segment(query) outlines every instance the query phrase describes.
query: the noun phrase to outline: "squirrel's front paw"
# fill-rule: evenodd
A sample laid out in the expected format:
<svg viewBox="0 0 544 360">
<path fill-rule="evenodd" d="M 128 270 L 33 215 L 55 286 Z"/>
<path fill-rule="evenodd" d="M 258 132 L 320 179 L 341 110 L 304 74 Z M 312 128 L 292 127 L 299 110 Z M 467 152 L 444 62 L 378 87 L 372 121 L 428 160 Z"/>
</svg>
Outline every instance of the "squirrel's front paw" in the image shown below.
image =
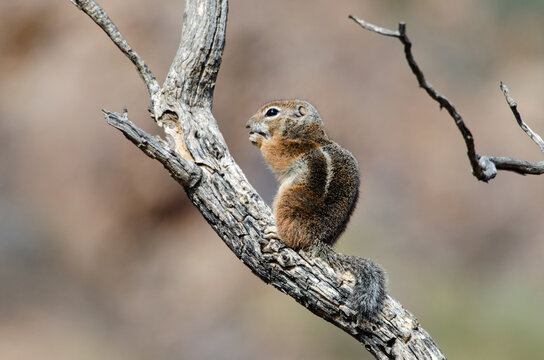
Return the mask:
<svg viewBox="0 0 544 360">
<path fill-rule="evenodd" d="M 285 246 L 281 240 L 277 232 L 277 226 L 267 226 L 264 230 L 262 241 L 260 242 L 263 253 L 267 253 L 278 252 L 281 248 Z"/>
</svg>

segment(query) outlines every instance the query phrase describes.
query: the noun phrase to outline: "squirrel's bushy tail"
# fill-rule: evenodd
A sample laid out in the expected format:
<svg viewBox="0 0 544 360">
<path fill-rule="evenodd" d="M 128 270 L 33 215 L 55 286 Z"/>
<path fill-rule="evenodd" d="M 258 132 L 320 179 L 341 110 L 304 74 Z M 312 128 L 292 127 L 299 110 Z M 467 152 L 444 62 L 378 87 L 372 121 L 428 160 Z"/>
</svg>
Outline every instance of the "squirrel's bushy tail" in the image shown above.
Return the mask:
<svg viewBox="0 0 544 360">
<path fill-rule="evenodd" d="M 380 266 L 369 260 L 354 256 L 343 255 L 346 259 L 347 264 L 346 268 L 352 271 L 357 278 L 353 293 L 352 300 L 359 311 L 365 317 L 369 319 L 375 318 L 379 311 L 380 311 L 386 295 L 386 284 L 384 272 Z"/>
<path fill-rule="evenodd" d="M 383 304 L 386 294 L 386 285 L 385 274 L 380 266 L 369 260 L 355 256 L 342 254 L 335 252 L 333 248 L 325 244 L 319 242 L 313 246 L 313 253 L 325 261 L 335 269 L 343 271 L 350 271 L 355 277 L 356 282 L 349 300 L 352 306 L 365 318 L 371 320 L 375 319 Z"/>
</svg>

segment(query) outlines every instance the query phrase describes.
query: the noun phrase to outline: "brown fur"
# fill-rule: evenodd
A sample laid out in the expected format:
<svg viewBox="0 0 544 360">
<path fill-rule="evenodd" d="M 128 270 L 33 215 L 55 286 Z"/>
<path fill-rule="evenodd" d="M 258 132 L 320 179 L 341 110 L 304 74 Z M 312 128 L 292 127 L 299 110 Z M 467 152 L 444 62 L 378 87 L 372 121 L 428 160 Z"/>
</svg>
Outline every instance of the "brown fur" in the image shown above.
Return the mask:
<svg viewBox="0 0 544 360">
<path fill-rule="evenodd" d="M 357 201 L 359 180 L 357 162 L 350 153 L 329 139 L 324 130 L 320 116 L 312 105 L 303 100 L 289 100 L 266 103 L 246 124 L 250 129 L 250 139 L 261 151 L 265 159 L 280 181 L 280 188 L 274 200 L 274 208 L 279 235 L 286 244 L 294 249 L 307 248 L 318 240 L 332 245 L 343 231 Z M 267 111 L 272 108 L 278 109 L 279 113 L 274 116 L 266 116 Z"/>
</svg>

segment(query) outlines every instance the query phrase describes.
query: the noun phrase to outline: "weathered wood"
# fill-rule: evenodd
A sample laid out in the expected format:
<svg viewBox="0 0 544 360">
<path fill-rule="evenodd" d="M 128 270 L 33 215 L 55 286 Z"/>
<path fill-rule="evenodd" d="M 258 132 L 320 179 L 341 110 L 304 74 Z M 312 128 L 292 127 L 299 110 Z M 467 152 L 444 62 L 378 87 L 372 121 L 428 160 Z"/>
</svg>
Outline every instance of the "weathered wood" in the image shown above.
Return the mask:
<svg viewBox="0 0 544 360">
<path fill-rule="evenodd" d="M 214 230 L 239 259 L 258 277 L 294 299 L 311 311 L 356 338 L 378 359 L 441 359 L 445 358 L 432 339 L 419 325 L 418 321 L 396 301 L 388 296 L 376 322 L 366 321 L 349 301 L 356 279 L 349 271 L 342 271 L 325 260 L 336 255 L 317 257 L 303 251 L 295 252 L 278 239 L 266 240 L 264 233 L 276 224 L 271 210 L 251 185 L 230 154 L 211 111 L 214 86 L 224 46 L 227 5 L 227 0 L 187 0 L 181 43 L 165 83 L 155 98 L 151 98 L 153 116 L 165 130 L 167 141 L 150 136 L 128 120 L 127 115 L 103 111 L 108 123 L 120 130 L 131 141 L 149 156 L 161 162 L 175 180 L 183 186 L 191 200 Z"/>
</svg>

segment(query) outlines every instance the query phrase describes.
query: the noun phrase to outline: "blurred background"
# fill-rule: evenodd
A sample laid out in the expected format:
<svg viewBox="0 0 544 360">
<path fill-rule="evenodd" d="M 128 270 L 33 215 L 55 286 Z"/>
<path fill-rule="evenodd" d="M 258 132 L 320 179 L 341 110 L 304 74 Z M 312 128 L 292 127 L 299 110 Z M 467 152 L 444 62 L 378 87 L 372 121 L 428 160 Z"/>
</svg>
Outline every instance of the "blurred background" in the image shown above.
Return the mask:
<svg viewBox="0 0 544 360">
<path fill-rule="evenodd" d="M 298 97 L 310 100 L 320 111 L 331 137 L 355 153 L 362 171 L 362 189 L 358 208 L 337 248 L 342 252 L 373 258 L 388 271 L 390 294 L 413 312 L 449 358 L 537 358 L 541 353 L 544 292 L 544 178 L 501 173 L 487 185 L 471 176 L 464 143 L 451 118 L 420 90 L 406 63 L 399 41 L 365 31 L 346 17 L 351 14 L 384 27 L 396 28 L 398 21 L 406 21 L 416 58 L 431 83 L 454 103 L 473 132 L 479 154 L 517 157 L 534 161 L 543 159 L 536 146 L 518 127 L 499 89 L 500 79 L 509 86 L 523 116 L 532 128 L 544 135 L 542 94 L 544 90 L 544 2 L 539 0 L 419 1 L 372 0 L 298 1 L 231 0 L 226 49 L 215 92 L 214 113 L 234 157 L 265 200 L 271 203 L 277 184 L 255 148 L 250 145 L 244 124 L 262 103 L 272 99 Z M 100 108 L 119 111 L 126 105 L 131 119 L 149 132 L 160 134 L 148 115 L 146 90 L 133 67 L 102 31 L 69 1 L 0 1 L 0 359 L 67 359 L 335 359 L 372 358 L 359 343 L 256 278 L 221 242 L 158 162 L 150 160 L 104 121 Z M 104 0 L 100 3 L 162 83 L 177 48 L 184 1 Z"/>
</svg>

